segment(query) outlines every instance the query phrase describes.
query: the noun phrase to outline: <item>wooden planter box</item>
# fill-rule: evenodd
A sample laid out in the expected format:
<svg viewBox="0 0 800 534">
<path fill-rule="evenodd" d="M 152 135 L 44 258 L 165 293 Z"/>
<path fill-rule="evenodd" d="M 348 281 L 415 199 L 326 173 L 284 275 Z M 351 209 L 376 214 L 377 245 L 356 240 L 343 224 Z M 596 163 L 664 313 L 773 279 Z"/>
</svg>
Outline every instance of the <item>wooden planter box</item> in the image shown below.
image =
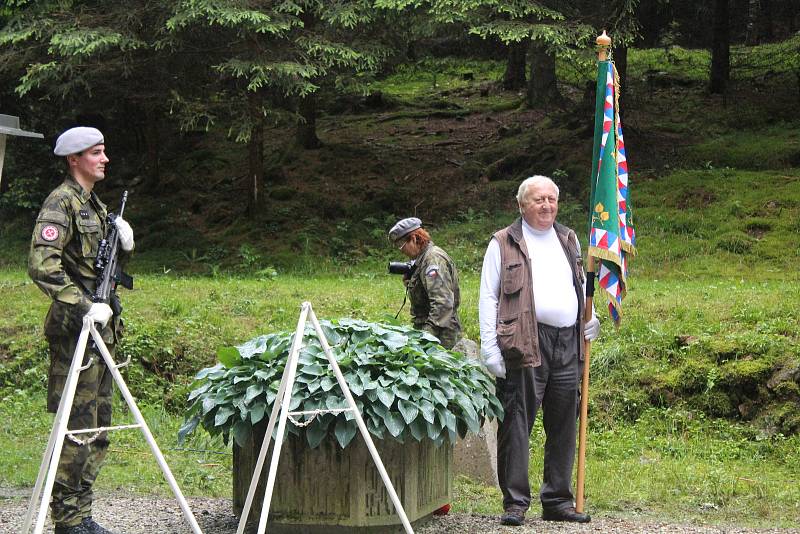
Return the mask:
<svg viewBox="0 0 800 534">
<path fill-rule="evenodd" d="M 270 510 L 267 532 L 289 532 L 318 533 L 355 532 L 362 533 L 403 531 L 402 525 L 361 435 L 357 435 L 344 451 L 333 438 L 327 438 L 315 449 L 309 448 L 305 439 L 289 435 L 283 445 Z M 373 440 L 410 522 L 426 518 L 435 510 L 451 501 L 453 448 L 448 442 L 437 448 L 430 440 L 402 444 L 390 439 L 378 440 L 373 435 Z M 241 514 L 266 428 L 265 422 L 253 428 L 253 438 L 243 447 L 233 445 L 233 507 L 237 517 Z M 271 446 L 263 468 L 251 511 L 249 521 L 257 524 L 261 512 L 272 452 Z"/>
</svg>

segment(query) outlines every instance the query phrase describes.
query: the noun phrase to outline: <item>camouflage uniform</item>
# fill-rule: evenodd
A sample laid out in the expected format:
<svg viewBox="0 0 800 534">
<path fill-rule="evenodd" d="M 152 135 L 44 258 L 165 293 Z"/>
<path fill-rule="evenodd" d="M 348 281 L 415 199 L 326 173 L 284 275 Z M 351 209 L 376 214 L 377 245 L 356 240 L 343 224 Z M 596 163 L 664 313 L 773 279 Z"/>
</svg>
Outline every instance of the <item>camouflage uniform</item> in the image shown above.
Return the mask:
<svg viewBox="0 0 800 534">
<path fill-rule="evenodd" d="M 52 300 L 44 325 L 50 351 L 47 406 L 49 412 L 56 412 L 64 387 L 84 316 L 92 305 L 91 295 L 97 287 L 94 265 L 100 242 L 107 230 L 107 209 L 94 192 L 88 193 L 69 176 L 44 202 L 36 221 L 29 254 L 28 275 Z M 92 443 L 80 445 L 69 437 L 65 439 L 53 490 L 51 505 L 53 522 L 60 526 L 76 526 L 83 518 L 91 516 L 92 486 L 105 456 L 109 443 L 105 431 L 92 441 L 90 435 L 79 435 L 75 437 Z M 99 352 L 90 339 L 84 359 L 84 365 L 93 357 L 93 364 L 80 374 L 68 425 L 68 429 L 83 429 L 111 425 L 112 377 Z M 112 356 L 121 328 L 121 320 L 115 316 L 100 332 Z"/>
<path fill-rule="evenodd" d="M 451 258 L 441 249 L 431 243 L 415 258 L 415 269 L 407 284 L 411 306 L 411 315 L 415 328 L 427 331 L 438 337 L 445 348 L 451 349 L 461 337 L 462 330 L 458 314 L 458 308 L 460 301 L 460 293 L 457 270 Z"/>
</svg>

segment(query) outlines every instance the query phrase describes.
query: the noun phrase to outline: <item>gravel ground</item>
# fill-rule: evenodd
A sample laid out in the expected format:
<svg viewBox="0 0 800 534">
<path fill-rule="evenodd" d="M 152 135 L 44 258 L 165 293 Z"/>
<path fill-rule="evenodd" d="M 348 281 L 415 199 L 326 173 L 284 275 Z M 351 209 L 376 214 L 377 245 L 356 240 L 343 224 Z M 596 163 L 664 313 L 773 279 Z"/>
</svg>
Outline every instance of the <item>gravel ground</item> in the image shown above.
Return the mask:
<svg viewBox="0 0 800 534">
<path fill-rule="evenodd" d="M 547 523 L 536 517 L 529 517 L 523 527 L 501 527 L 497 517 L 453 513 L 447 516 L 431 518 L 428 522 L 415 528 L 417 534 L 449 533 L 458 534 L 475 533 L 488 534 L 575 533 L 660 533 L 669 534 L 702 533 L 709 534 L 800 533 L 800 529 L 757 529 L 690 525 L 686 524 L 670 524 L 647 519 L 624 519 L 616 517 L 594 517 L 591 523 L 583 525 Z M 101 497 L 96 501 L 94 515 L 99 523 L 122 534 L 192 534 L 185 521 L 175 500 L 115 495 L 110 497 Z M 204 534 L 235 534 L 237 522 L 231 511 L 230 500 L 224 499 L 191 498 L 189 504 Z M 28 502 L 22 491 L 12 495 L 7 490 L 0 497 L 0 534 L 17 534 L 21 527 Z M 52 527 L 49 523 L 44 532 L 52 534 Z"/>
</svg>

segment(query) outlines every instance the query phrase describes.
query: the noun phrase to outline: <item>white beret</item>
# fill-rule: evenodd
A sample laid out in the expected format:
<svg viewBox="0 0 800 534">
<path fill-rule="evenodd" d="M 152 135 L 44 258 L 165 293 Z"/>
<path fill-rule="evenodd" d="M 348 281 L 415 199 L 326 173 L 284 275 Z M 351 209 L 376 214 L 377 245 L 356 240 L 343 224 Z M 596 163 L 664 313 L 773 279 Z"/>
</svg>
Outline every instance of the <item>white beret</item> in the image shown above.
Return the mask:
<svg viewBox="0 0 800 534">
<path fill-rule="evenodd" d="M 104 143 L 104 139 L 103 135 L 98 129 L 90 127 L 75 127 L 64 131 L 58 138 L 54 150 L 54 154 L 58 156 L 66 156 L 78 153 L 93 146 Z"/>
<path fill-rule="evenodd" d="M 389 239 L 394 242 L 398 240 L 413 231 L 421 227 L 422 223 L 420 219 L 416 217 L 412 217 L 408 218 L 405 218 L 397 222 L 389 231 Z"/>
</svg>

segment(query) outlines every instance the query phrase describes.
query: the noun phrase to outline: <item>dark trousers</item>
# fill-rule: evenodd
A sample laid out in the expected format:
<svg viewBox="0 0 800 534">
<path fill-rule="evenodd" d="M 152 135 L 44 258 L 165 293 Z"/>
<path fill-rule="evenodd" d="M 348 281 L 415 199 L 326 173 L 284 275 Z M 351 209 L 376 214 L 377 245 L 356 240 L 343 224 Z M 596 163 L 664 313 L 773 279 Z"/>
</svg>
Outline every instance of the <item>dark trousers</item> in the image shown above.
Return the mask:
<svg viewBox="0 0 800 534">
<path fill-rule="evenodd" d="M 559 328 L 538 324 L 539 344 L 542 360 L 540 367 L 507 370 L 506 379 L 496 379 L 497 396 L 504 406 L 504 420 L 498 425 L 497 446 L 497 463 L 499 484 L 503 494 L 504 509 L 529 509 L 531 499 L 530 485 L 528 477 L 529 455 L 529 439 L 539 407 L 542 406 L 545 435 L 543 484 L 540 489 L 542 508 L 554 510 L 573 506 L 571 479 L 576 447 L 576 419 L 578 411 L 579 388 L 582 366 L 580 362 L 577 327 Z"/>
</svg>

